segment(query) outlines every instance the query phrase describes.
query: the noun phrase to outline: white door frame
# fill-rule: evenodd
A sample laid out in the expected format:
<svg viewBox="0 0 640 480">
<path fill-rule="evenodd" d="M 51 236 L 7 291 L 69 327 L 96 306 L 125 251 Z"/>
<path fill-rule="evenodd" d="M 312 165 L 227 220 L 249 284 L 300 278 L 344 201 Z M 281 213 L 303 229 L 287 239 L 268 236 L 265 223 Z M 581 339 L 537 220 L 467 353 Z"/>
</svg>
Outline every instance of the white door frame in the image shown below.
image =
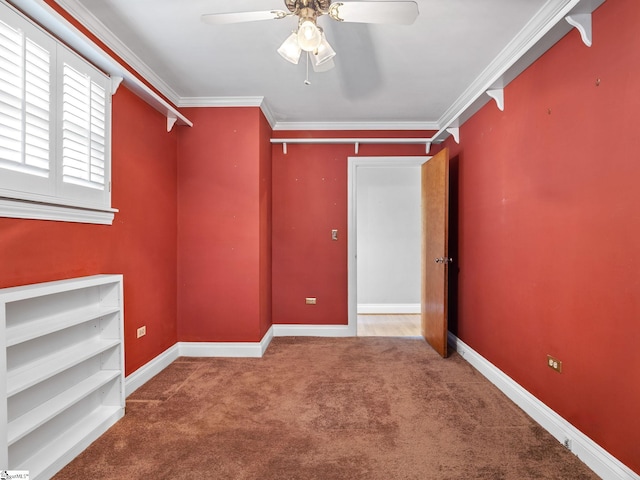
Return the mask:
<svg viewBox="0 0 640 480">
<path fill-rule="evenodd" d="M 348 335 L 357 336 L 357 177 L 359 168 L 364 167 L 419 167 L 431 158 L 430 156 L 388 156 L 384 157 L 348 157 L 348 229 L 347 233 L 348 243 Z"/>
</svg>

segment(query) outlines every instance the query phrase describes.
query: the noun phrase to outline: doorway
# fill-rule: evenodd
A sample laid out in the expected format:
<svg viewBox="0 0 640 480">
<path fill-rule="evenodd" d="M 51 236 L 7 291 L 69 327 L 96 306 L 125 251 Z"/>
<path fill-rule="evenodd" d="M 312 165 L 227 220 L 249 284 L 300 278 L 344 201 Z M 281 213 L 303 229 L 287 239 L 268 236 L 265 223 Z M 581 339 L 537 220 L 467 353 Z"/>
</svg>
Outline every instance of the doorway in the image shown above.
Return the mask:
<svg viewBox="0 0 640 480">
<path fill-rule="evenodd" d="M 420 206 L 420 168 L 430 157 L 349 157 L 348 162 L 348 265 L 349 329 L 353 335 L 420 336 L 420 245 L 421 229 Z M 401 192 L 404 184 L 414 191 L 410 194 Z M 399 211 L 403 200 L 411 212 Z M 371 197 L 387 196 L 387 199 L 376 198 L 372 201 Z M 385 215 L 394 217 L 385 220 Z M 379 263 L 375 267 L 370 262 Z M 368 236 L 368 241 L 362 242 Z"/>
</svg>

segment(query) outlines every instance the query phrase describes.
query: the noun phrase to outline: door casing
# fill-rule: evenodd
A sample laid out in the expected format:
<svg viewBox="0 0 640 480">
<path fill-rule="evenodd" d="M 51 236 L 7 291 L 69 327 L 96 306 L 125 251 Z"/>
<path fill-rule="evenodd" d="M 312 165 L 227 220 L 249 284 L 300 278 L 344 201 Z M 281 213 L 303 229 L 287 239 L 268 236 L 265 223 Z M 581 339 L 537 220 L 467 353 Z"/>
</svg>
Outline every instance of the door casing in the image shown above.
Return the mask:
<svg viewBox="0 0 640 480">
<path fill-rule="evenodd" d="M 384 157 L 348 157 L 348 230 L 347 234 L 348 240 L 348 324 L 347 329 L 348 335 L 357 336 L 357 179 L 358 169 L 364 167 L 419 167 L 431 158 L 430 156 L 386 156 Z"/>
</svg>

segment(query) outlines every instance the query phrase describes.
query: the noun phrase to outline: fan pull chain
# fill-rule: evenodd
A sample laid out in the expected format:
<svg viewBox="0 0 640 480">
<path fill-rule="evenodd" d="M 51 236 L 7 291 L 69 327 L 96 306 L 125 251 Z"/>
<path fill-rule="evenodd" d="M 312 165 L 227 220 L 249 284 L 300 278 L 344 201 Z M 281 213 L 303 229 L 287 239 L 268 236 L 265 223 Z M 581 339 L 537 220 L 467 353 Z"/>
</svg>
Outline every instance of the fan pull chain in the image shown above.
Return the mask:
<svg viewBox="0 0 640 480">
<path fill-rule="evenodd" d="M 311 85 L 311 83 L 309 79 L 309 62 L 311 53 L 309 52 L 307 52 L 306 67 L 306 79 L 304 80 L 304 84 L 307 85 Z"/>
</svg>

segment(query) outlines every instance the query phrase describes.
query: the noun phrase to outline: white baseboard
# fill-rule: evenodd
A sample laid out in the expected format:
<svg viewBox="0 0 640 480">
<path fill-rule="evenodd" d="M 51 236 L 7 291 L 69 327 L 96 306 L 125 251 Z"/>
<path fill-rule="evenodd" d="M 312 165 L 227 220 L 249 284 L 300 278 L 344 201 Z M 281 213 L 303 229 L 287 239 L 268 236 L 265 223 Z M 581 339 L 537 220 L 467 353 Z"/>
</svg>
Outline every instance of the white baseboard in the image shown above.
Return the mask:
<svg viewBox="0 0 640 480">
<path fill-rule="evenodd" d="M 604 480 L 640 480 L 640 476 L 626 466 L 558 414 L 543 403 L 491 363 L 454 335 L 449 333 L 449 343 L 462 357 L 482 374 L 561 443 L 568 441 L 571 451 L 585 464 Z"/>
<path fill-rule="evenodd" d="M 421 303 L 416 304 L 357 304 L 357 314 L 421 314 Z"/>
<path fill-rule="evenodd" d="M 137 389 L 160 372 L 179 357 L 178 343 L 174 345 L 134 372 L 125 378 L 125 396 L 127 397 Z"/>
<path fill-rule="evenodd" d="M 260 342 L 178 342 L 178 347 L 180 356 L 191 357 L 235 357 L 258 358 L 262 357 L 274 335 L 274 329 L 272 325 Z"/>
<path fill-rule="evenodd" d="M 273 327 L 271 327 L 264 336 L 260 342 L 178 342 L 161 354 L 125 378 L 125 396 L 127 397 L 145 383 L 163 370 L 180 356 L 189 357 L 262 357 L 273 337 Z"/>
<path fill-rule="evenodd" d="M 348 325 L 309 325 L 287 324 L 277 324 L 273 326 L 274 337 L 297 336 L 306 336 L 329 337 L 342 337 L 355 336 L 356 333 L 354 329 Z"/>
</svg>

